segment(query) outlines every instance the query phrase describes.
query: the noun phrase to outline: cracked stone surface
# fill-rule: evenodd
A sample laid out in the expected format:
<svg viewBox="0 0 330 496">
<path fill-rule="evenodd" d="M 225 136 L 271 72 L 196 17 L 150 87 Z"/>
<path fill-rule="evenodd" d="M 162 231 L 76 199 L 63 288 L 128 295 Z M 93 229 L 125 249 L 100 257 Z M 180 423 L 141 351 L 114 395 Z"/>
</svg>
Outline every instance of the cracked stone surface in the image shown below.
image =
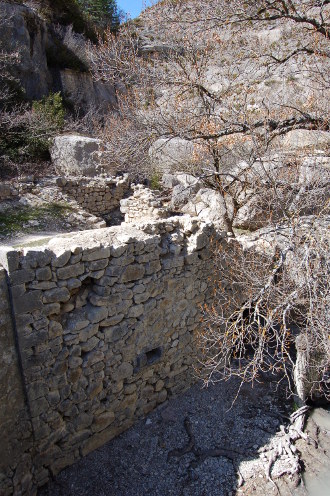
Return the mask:
<svg viewBox="0 0 330 496">
<path fill-rule="evenodd" d="M 230 496 L 235 494 L 256 495 L 277 494 L 277 488 L 265 478 L 262 452 L 271 441 L 288 414 L 293 403 L 280 396 L 273 383 L 256 384 L 253 388 L 244 385 L 237 400 L 233 403 L 239 385 L 234 380 L 204 389 L 198 384 L 181 397 L 172 399 L 130 429 L 77 463 L 61 472 L 50 484 L 39 491 L 39 496 L 88 496 L 144 496 L 148 495 L 199 496 Z M 308 446 L 307 456 L 317 458 L 320 463 L 313 465 L 312 476 L 323 470 L 329 460 L 329 431 L 323 429 L 323 438 L 318 448 Z M 296 494 L 300 496 L 311 494 L 302 485 L 295 489 L 296 481 L 283 477 L 275 481 L 282 495 Z M 303 454 L 307 444 L 301 440 L 298 448 Z M 241 477 L 245 480 L 242 486 L 238 487 Z"/>
</svg>

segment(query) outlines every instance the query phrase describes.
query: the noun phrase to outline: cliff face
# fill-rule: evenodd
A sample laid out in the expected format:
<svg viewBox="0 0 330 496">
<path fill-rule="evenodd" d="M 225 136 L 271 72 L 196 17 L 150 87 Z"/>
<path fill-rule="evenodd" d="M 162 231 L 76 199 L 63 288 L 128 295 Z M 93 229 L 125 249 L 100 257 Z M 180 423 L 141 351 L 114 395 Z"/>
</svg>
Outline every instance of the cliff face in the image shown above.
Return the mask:
<svg viewBox="0 0 330 496">
<path fill-rule="evenodd" d="M 38 10 L 23 4 L 4 1 L 0 1 L 0 41 L 2 50 L 7 53 L 18 52 L 18 61 L 10 67 L 10 71 L 25 91 L 26 98 L 30 100 L 40 99 L 51 91 L 60 91 L 67 102 L 74 110 L 84 114 L 90 107 L 100 107 L 105 108 L 114 106 L 116 102 L 115 91 L 111 85 L 93 81 L 92 76 L 86 64 L 73 49 L 68 48 L 61 40 L 56 31 L 58 26 L 50 21 L 43 18 Z"/>
</svg>

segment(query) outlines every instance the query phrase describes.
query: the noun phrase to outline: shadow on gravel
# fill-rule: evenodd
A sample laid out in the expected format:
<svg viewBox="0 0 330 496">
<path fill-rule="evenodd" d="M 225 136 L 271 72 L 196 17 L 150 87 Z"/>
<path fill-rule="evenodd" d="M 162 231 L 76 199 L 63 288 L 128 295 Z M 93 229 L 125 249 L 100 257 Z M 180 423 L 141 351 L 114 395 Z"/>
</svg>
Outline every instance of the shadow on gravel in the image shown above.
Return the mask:
<svg viewBox="0 0 330 496">
<path fill-rule="evenodd" d="M 239 384 L 233 380 L 203 389 L 197 384 L 182 396 L 169 401 L 121 435 L 62 472 L 46 486 L 39 490 L 38 496 L 154 496 L 158 495 L 189 496 L 230 496 L 236 494 L 240 479 L 239 468 L 245 467 L 243 474 L 244 478 L 256 475 L 256 461 L 259 457 L 258 449 L 266 444 L 284 421 L 285 403 L 276 391 L 275 385 L 271 383 L 258 384 L 253 388 L 247 384 L 242 388 L 237 400 L 233 403 Z M 264 481 L 270 494 L 274 494 L 272 483 Z"/>
</svg>

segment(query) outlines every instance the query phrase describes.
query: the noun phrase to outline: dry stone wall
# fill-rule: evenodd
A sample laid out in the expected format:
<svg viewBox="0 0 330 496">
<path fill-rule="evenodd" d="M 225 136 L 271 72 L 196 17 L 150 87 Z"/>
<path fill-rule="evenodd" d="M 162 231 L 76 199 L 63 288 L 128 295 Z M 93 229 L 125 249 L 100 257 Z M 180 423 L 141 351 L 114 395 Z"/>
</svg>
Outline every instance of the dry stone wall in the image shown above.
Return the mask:
<svg viewBox="0 0 330 496">
<path fill-rule="evenodd" d="M 49 477 L 101 445 L 129 427 L 138 418 L 145 415 L 172 395 L 177 394 L 189 387 L 193 380 L 192 367 L 196 352 L 195 342 L 200 323 L 200 306 L 209 300 L 211 292 L 208 280 L 212 270 L 210 247 L 211 227 L 186 216 L 147 223 L 138 228 L 123 224 L 118 227 L 89 231 L 52 240 L 47 246 L 21 252 L 5 251 L 1 257 L 9 275 L 22 367 L 23 380 L 27 395 L 27 403 L 33 430 L 33 456 L 30 474 L 36 487 L 45 483 Z M 12 494 L 13 488 L 8 488 L 9 481 L 5 466 L 0 485 L 0 493 Z M 11 442 L 18 443 L 20 429 L 10 431 Z M 22 445 L 21 456 L 22 461 L 31 448 Z M 10 401 L 9 393 L 2 393 L 4 406 Z M 30 488 L 21 494 L 34 494 Z"/>
<path fill-rule="evenodd" d="M 145 218 L 152 220 L 166 218 L 170 216 L 168 210 L 164 207 L 164 203 L 162 200 L 160 191 L 153 191 L 141 185 L 132 185 L 133 195 L 120 201 L 120 209 L 123 214 L 125 214 L 125 223 L 138 223 L 143 222 Z"/>
<path fill-rule="evenodd" d="M 32 488 L 32 463 L 33 447 L 32 424 L 25 398 L 17 351 L 15 343 L 14 328 L 11 313 L 6 277 L 6 271 L 0 265 L 0 494 L 29 494 Z"/>
<path fill-rule="evenodd" d="M 104 177 L 92 178 L 84 176 L 76 177 L 48 177 L 38 180 L 32 176 L 19 179 L 15 181 L 8 181 L 0 182 L 0 202 L 11 200 L 19 200 L 21 196 L 29 193 L 40 196 L 41 194 L 46 195 L 48 191 L 57 188 L 61 194 L 59 201 L 64 200 L 65 196 L 76 201 L 83 209 L 92 214 L 98 216 L 106 215 L 119 208 L 121 199 L 123 198 L 130 188 L 129 178 L 127 174 L 120 177 Z"/>
<path fill-rule="evenodd" d="M 29 177 L 25 177 L 18 181 L 6 181 L 0 182 L 0 202 L 10 200 L 18 200 L 22 194 L 26 194 L 33 190 L 34 187 L 33 178 Z"/>
<path fill-rule="evenodd" d="M 57 179 L 57 184 L 65 194 L 76 200 L 79 205 L 85 210 L 95 215 L 105 215 L 119 208 L 120 202 L 129 188 L 129 181 L 128 176 L 126 173 L 123 177 L 115 178 L 111 177 L 107 178 L 98 177 L 97 179 L 93 179 L 86 177 L 61 177 Z"/>
</svg>

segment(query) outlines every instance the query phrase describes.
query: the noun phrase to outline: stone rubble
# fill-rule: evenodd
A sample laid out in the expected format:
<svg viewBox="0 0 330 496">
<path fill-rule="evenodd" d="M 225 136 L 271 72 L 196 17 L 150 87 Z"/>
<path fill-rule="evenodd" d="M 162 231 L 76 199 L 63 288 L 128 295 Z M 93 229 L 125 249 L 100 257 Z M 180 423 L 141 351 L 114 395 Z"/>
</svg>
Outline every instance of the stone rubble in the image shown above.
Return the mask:
<svg viewBox="0 0 330 496">
<path fill-rule="evenodd" d="M 133 191 L 133 195 L 120 201 L 120 211 L 125 214 L 125 223 L 137 224 L 146 220 L 164 219 L 170 215 L 167 208 L 163 204 L 161 197 L 161 193 L 158 191 L 153 191 L 141 185 L 132 186 Z"/>
</svg>

